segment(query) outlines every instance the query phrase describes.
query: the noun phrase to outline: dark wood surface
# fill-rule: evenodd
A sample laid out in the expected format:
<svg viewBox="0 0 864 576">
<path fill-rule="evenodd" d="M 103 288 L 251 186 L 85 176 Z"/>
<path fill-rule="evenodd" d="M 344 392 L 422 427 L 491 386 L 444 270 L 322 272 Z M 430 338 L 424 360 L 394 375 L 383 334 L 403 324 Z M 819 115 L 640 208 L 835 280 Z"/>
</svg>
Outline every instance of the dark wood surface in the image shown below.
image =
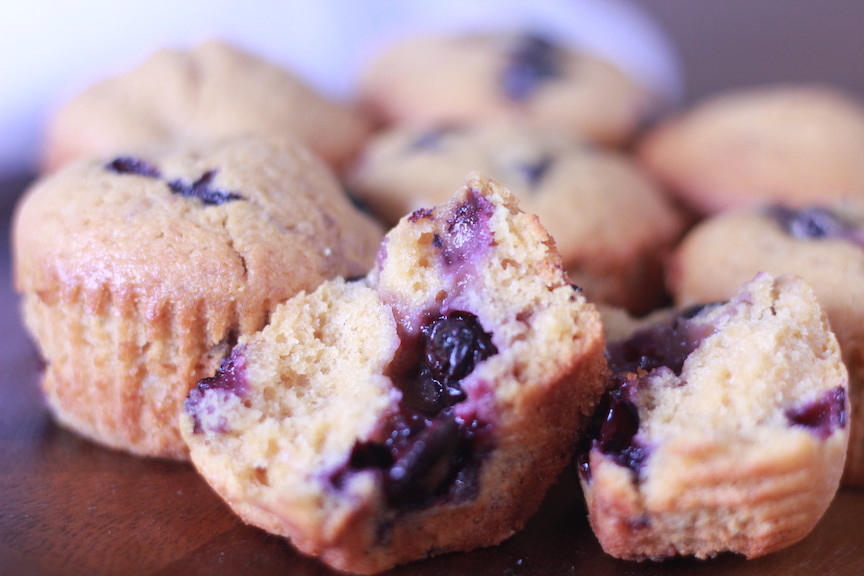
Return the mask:
<svg viewBox="0 0 864 576">
<path fill-rule="evenodd" d="M 11 280 L 8 220 L 15 196 L 23 181 L 0 184 L 2 259 L 0 263 L 0 316 L 3 328 L 0 338 L 0 574 L 46 576 L 73 574 L 102 575 L 241 574 L 322 575 L 334 573 L 318 561 L 299 555 L 288 542 L 241 523 L 187 464 L 143 459 L 103 449 L 55 425 L 43 405 L 38 385 L 40 363 L 36 350 L 23 329 Z M 463 574 L 515 576 L 576 574 L 581 575 L 712 575 L 733 573 L 744 575 L 864 575 L 864 492 L 842 491 L 813 533 L 796 547 L 751 562 L 731 555 L 703 562 L 688 559 L 642 564 L 618 561 L 604 555 L 588 527 L 575 478 L 570 473 L 561 480 L 525 531 L 496 547 L 420 561 L 395 569 L 392 574 L 421 576 Z"/>
</svg>

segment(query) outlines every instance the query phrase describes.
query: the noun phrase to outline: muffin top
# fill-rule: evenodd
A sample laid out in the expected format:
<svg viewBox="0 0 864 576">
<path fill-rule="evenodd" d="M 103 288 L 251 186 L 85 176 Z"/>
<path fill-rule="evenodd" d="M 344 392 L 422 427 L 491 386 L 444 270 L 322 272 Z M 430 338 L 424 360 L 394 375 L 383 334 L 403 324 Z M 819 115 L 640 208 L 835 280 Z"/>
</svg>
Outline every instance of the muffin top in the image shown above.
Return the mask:
<svg viewBox="0 0 864 576">
<path fill-rule="evenodd" d="M 224 311 L 226 324 L 236 309 L 243 331 L 260 325 L 268 307 L 302 289 L 314 288 L 324 277 L 365 274 L 382 235 L 379 227 L 352 206 L 329 169 L 295 140 L 247 135 L 199 148 L 154 150 L 140 155 L 81 161 L 35 183 L 20 203 L 15 216 L 14 242 L 16 287 L 21 292 L 37 292 L 43 299 L 85 298 L 96 310 L 109 300 L 122 301 L 146 315 L 156 315 L 165 302 L 193 308 L 203 301 Z"/>
<path fill-rule="evenodd" d="M 393 44 L 371 61 L 361 75 L 358 88 L 360 104 L 383 122 L 429 125 L 465 124 L 501 120 L 513 120 L 534 126 L 561 129 L 590 141 L 610 145 L 622 145 L 658 106 L 655 97 L 609 61 L 538 33 L 478 33 L 419 36 Z"/>
<path fill-rule="evenodd" d="M 203 141 L 249 133 L 293 135 L 337 169 L 355 154 L 371 127 L 366 117 L 348 105 L 325 97 L 288 69 L 225 42 L 210 41 L 188 50 L 161 48 L 136 67 L 95 83 L 62 104 L 48 123 L 43 168 L 53 170 L 76 158 L 135 152 L 143 147 L 180 141 Z"/>
</svg>

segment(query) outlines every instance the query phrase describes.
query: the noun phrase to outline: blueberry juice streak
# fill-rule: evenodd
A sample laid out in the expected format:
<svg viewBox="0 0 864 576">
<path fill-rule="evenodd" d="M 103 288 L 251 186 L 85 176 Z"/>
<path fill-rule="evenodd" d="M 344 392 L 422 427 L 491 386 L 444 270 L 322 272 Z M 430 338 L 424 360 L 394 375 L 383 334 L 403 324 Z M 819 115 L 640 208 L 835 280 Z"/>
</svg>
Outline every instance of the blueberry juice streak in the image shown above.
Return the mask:
<svg viewBox="0 0 864 576">
<path fill-rule="evenodd" d="M 393 509 L 418 509 L 442 499 L 457 501 L 473 497 L 477 491 L 477 477 L 483 456 L 493 447 L 489 425 L 469 411 L 456 412 L 455 405 L 465 403 L 467 398 L 460 384 L 480 362 L 497 353 L 490 334 L 486 333 L 475 316 L 466 312 L 453 312 L 428 318 L 415 338 L 406 337 L 390 369 L 390 375 L 402 394 L 398 409 L 385 420 L 377 434 L 370 440 L 356 443 L 345 466 L 330 476 L 332 482 L 338 489 L 351 474 L 370 469 L 381 474 L 384 498 Z"/>
<path fill-rule="evenodd" d="M 650 327 L 636 332 L 626 340 L 610 343 L 607 348 L 607 359 L 612 375 L 612 386 L 601 399 L 588 425 L 585 442 L 578 449 L 577 461 L 580 473 L 586 480 L 590 481 L 589 453 L 593 448 L 613 459 L 618 465 L 628 468 L 638 479 L 651 450 L 638 435 L 640 420 L 638 405 L 639 389 L 649 383 L 653 375 L 661 371 L 669 371 L 680 376 L 686 359 L 713 330 L 712 324 L 693 320 L 711 306 L 685 310 L 668 323 Z"/>
<path fill-rule="evenodd" d="M 217 407 L 212 402 L 215 397 L 223 398 L 228 395 L 243 397 L 248 389 L 245 366 L 246 360 L 243 347 L 236 347 L 222 360 L 215 376 L 202 379 L 198 382 L 197 386 L 190 391 L 184 404 L 184 411 L 193 417 L 193 433 L 210 432 L 223 433 L 227 431 L 227 425 L 223 419 L 219 419 L 217 424 L 204 425 L 204 420 L 213 415 Z"/>
</svg>

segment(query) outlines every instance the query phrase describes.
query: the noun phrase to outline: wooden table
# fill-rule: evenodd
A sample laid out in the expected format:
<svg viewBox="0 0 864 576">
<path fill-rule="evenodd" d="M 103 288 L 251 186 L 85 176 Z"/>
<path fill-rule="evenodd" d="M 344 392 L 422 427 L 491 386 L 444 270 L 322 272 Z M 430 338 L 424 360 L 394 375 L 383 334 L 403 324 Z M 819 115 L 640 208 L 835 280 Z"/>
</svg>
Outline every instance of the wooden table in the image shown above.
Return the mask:
<svg viewBox="0 0 864 576">
<path fill-rule="evenodd" d="M 0 185 L 2 260 L 0 267 L 0 316 L 3 328 L 0 338 L 0 575 L 64 575 L 279 574 L 324 575 L 334 573 L 318 561 L 299 555 L 288 542 L 242 524 L 187 464 L 141 459 L 99 447 L 55 425 L 43 405 L 37 385 L 41 361 L 21 325 L 17 298 L 11 287 L 8 222 L 14 198 L 23 181 Z M 641 564 L 618 561 L 604 555 L 588 527 L 573 474 L 567 474 L 549 496 L 540 512 L 523 532 L 497 547 L 416 562 L 396 569 L 391 574 L 412 575 L 476 574 L 481 575 L 655 575 L 666 574 L 709 575 L 734 573 L 740 575 L 864 575 L 864 492 L 842 491 L 822 521 L 807 539 L 788 550 L 752 562 L 731 555 L 704 562 L 687 559 Z"/>
</svg>

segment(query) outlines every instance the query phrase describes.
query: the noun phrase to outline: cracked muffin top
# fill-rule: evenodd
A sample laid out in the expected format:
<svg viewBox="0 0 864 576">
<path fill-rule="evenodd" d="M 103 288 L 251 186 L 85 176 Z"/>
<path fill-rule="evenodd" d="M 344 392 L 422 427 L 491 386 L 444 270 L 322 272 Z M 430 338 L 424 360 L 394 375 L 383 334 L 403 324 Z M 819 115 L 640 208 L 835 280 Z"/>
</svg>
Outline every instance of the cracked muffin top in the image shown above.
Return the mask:
<svg viewBox="0 0 864 576">
<path fill-rule="evenodd" d="M 191 149 L 172 155 L 155 154 L 84 162 L 36 185 L 19 211 L 16 239 L 18 289 L 72 298 L 66 291 L 102 287 L 157 305 L 166 299 L 189 303 L 202 298 L 236 302 L 245 328 L 261 322 L 263 300 L 279 300 L 310 285 L 309 279 L 330 276 L 332 271 L 349 276 L 365 273 L 381 237 L 379 229 L 349 204 L 329 171 L 302 148 L 288 140 L 249 137 L 227 140 L 204 151 Z"/>
<path fill-rule="evenodd" d="M 107 445 L 149 455 L 183 457 L 185 453 L 176 425 L 178 409 L 189 388 L 214 368 L 226 349 L 240 336 L 261 329 L 276 304 L 331 277 L 363 275 L 372 263 L 383 231 L 349 202 L 330 169 L 296 140 L 249 135 L 197 148 L 174 149 L 76 163 L 36 183 L 21 200 L 14 220 L 14 271 L 17 290 L 23 294 L 24 319 L 47 363 L 44 385 L 49 403 L 62 422 Z"/>
</svg>

